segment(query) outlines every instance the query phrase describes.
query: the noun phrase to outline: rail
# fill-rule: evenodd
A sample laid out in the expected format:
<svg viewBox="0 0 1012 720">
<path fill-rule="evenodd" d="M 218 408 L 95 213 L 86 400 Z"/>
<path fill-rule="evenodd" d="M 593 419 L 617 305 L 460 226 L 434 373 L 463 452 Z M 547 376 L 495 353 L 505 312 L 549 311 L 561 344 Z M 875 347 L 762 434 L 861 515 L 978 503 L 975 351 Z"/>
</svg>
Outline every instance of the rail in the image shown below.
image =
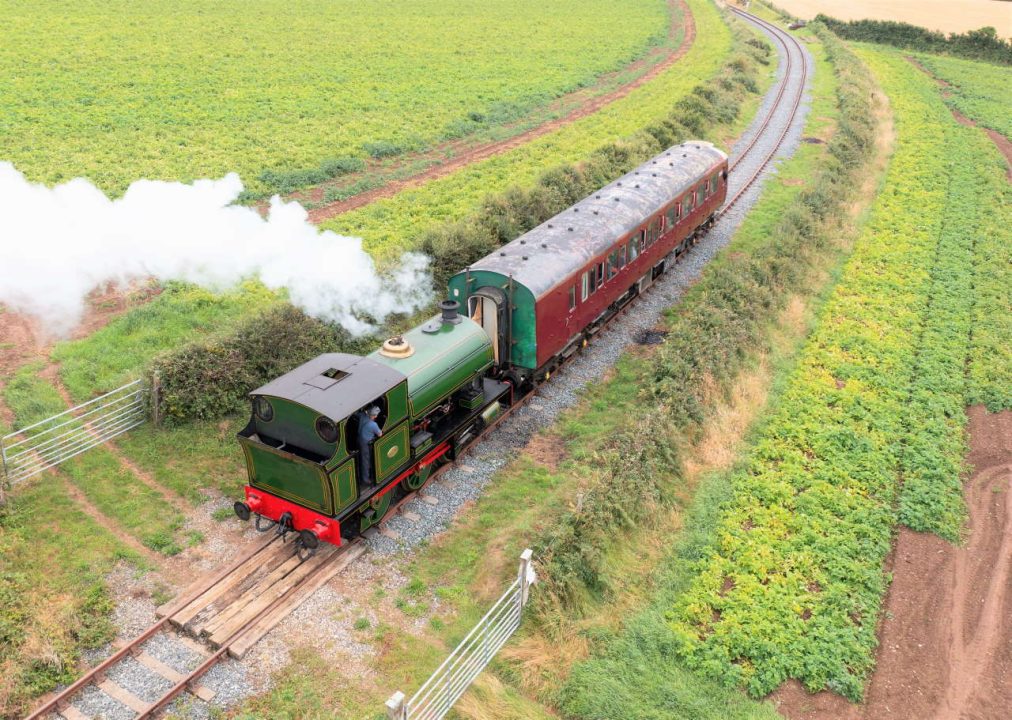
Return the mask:
<svg viewBox="0 0 1012 720">
<path fill-rule="evenodd" d="M 528 600 L 530 587 L 536 580 L 531 559 L 531 550 L 527 549 L 522 553 L 517 577 L 481 620 L 413 696 L 409 701 L 402 692 L 396 692 L 387 700 L 386 707 L 390 720 L 441 720 L 491 661 L 520 625 L 523 609 Z"/>
</svg>

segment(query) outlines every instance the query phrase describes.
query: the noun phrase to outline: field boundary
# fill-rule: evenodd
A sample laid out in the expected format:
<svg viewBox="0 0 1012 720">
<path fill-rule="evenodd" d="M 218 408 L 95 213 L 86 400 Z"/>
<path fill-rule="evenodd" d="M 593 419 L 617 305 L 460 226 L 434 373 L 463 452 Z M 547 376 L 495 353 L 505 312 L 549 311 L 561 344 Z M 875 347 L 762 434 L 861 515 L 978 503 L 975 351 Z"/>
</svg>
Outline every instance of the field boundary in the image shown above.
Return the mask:
<svg viewBox="0 0 1012 720">
<path fill-rule="evenodd" d="M 378 187 L 342 200 L 324 204 L 309 211 L 309 221 L 316 224 L 396 194 L 402 191 L 451 174 L 474 163 L 499 155 L 591 114 L 620 99 L 651 80 L 683 57 L 694 44 L 696 30 L 693 15 L 685 0 L 668 0 L 669 6 L 681 8 L 683 23 L 679 28 L 673 15 L 669 36 L 684 28 L 684 36 L 681 44 L 642 75 L 606 94 L 594 97 L 573 109 L 563 117 L 549 121 L 511 137 L 474 146 L 444 163 L 430 167 L 408 177 L 389 181 Z M 323 185 L 312 189 L 310 198 L 306 198 L 307 190 L 289 196 L 295 200 L 322 199 Z M 437 156 L 458 143 L 446 143 L 432 152 Z M 351 176 L 345 175 L 341 181 L 347 181 Z M 266 204 L 260 204 L 262 212 Z"/>
</svg>

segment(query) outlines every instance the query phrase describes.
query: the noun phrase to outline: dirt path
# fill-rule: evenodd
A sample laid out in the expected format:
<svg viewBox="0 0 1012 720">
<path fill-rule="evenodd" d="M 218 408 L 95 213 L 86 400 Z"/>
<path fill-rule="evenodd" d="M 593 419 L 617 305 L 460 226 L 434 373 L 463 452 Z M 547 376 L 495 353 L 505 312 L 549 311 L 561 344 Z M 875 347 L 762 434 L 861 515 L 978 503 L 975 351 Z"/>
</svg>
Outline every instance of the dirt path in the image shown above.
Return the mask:
<svg viewBox="0 0 1012 720">
<path fill-rule="evenodd" d="M 336 201 L 310 211 L 309 220 L 316 225 L 327 219 L 367 205 L 380 199 L 390 197 L 404 190 L 453 173 L 468 165 L 504 153 L 593 113 L 628 94 L 660 74 L 688 52 L 695 40 L 695 26 L 691 11 L 684 0 L 668 0 L 670 6 L 681 8 L 684 26 L 684 39 L 677 49 L 670 50 L 668 55 L 642 75 L 608 93 L 591 98 L 577 106 L 564 116 L 547 122 L 506 139 L 470 146 L 457 142 L 444 144 L 427 154 L 433 157 L 443 157 L 449 152 L 455 155 L 444 163 L 430 167 L 404 179 L 393 180 L 375 189 L 361 193 L 342 201 Z M 294 194 L 292 198 L 319 201 L 323 199 L 324 185 L 312 190 Z M 668 37 L 673 37 L 683 27 L 673 18 Z M 641 59 L 626 69 L 634 68 L 643 64 Z M 415 155 L 405 161 L 417 162 L 420 156 Z M 344 176 L 342 183 L 346 182 L 353 176 Z"/>
<path fill-rule="evenodd" d="M 970 515 L 968 539 L 960 548 L 932 535 L 901 529 L 892 558 L 893 581 L 885 604 L 878 659 L 865 704 L 856 706 L 829 692 L 809 696 L 799 684 L 791 682 L 773 695 L 780 712 L 791 720 L 995 720 L 1006 717 L 1012 704 L 1012 481 L 1012 410 L 992 415 L 979 405 L 968 409 L 971 473 L 964 490 Z"/>
</svg>

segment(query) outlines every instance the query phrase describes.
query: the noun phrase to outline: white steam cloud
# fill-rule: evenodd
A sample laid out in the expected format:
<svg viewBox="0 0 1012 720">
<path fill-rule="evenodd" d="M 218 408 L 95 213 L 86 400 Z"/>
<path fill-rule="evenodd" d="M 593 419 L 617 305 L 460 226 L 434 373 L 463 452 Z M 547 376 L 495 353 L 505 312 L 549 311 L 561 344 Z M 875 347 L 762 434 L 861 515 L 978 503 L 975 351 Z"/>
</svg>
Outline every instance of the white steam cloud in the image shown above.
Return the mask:
<svg viewBox="0 0 1012 720">
<path fill-rule="evenodd" d="M 99 285 L 151 277 L 161 280 L 185 280 L 219 292 L 254 274 L 271 289 L 287 288 L 291 301 L 314 317 L 338 323 L 356 335 L 373 329 L 362 313 L 380 322 L 392 313 L 413 311 L 427 304 L 432 289 L 425 256 L 407 253 L 389 277 L 381 277 L 360 239 L 320 230 L 308 222 L 307 212 L 298 203 L 272 198 L 266 220 L 253 208 L 232 205 L 244 187 L 235 173 L 218 180 L 199 180 L 190 185 L 174 182 L 137 180 L 120 199 L 111 200 L 86 179 L 76 179 L 52 188 L 30 182 L 8 162 L 0 162 L 0 301 L 10 309 L 37 316 L 53 334 L 65 334 L 81 321 L 86 295 Z"/>
</svg>

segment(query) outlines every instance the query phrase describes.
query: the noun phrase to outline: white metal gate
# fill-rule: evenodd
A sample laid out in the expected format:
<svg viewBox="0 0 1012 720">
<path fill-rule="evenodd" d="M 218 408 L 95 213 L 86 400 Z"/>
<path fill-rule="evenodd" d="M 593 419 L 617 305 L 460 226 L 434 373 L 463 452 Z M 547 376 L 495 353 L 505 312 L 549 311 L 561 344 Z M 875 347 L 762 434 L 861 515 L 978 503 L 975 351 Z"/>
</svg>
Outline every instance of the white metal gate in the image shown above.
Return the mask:
<svg viewBox="0 0 1012 720">
<path fill-rule="evenodd" d="M 530 587 L 536 580 L 531 559 L 532 551 L 528 549 L 522 554 L 517 578 L 476 626 L 414 695 L 409 701 L 398 691 L 387 700 L 386 707 L 390 720 L 441 720 L 519 627 L 523 608 L 527 603 Z"/>
<path fill-rule="evenodd" d="M 115 437 L 143 423 L 147 418 L 145 398 L 146 388 L 140 379 L 106 394 L 0 438 L 0 454 L 7 483 L 12 483 L 28 478 Z"/>
</svg>

